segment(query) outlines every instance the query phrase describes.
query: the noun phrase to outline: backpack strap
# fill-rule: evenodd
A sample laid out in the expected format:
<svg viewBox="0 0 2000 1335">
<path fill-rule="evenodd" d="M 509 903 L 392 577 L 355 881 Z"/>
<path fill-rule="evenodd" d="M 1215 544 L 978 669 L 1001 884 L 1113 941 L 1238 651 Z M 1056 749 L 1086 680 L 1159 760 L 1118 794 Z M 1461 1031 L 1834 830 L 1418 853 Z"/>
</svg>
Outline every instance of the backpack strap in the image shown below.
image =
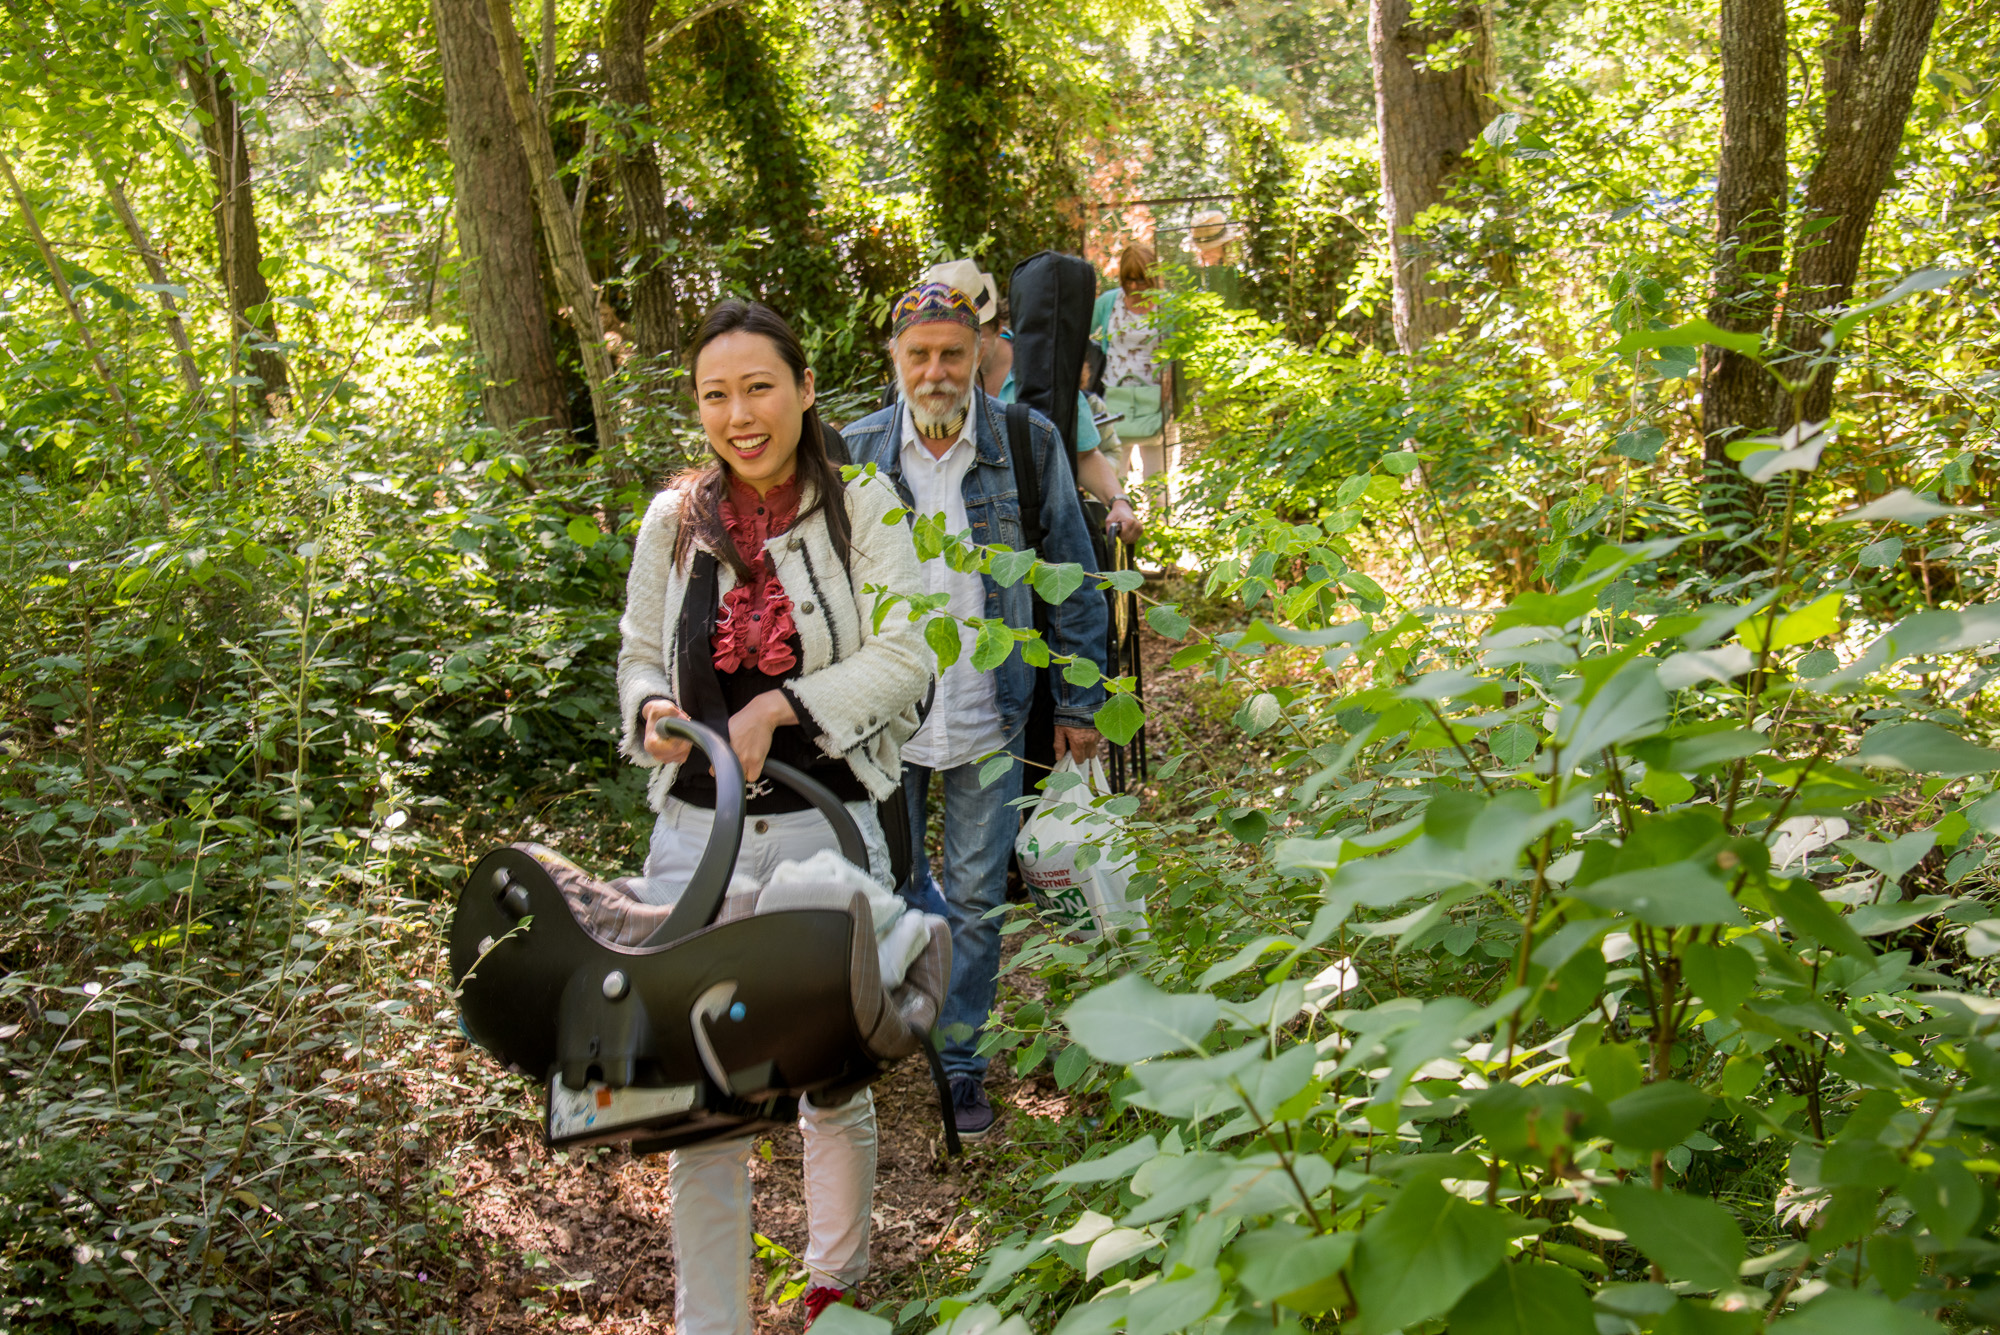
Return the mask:
<svg viewBox="0 0 2000 1335">
<path fill-rule="evenodd" d="M 1009 450 L 1017 487 L 1022 528 L 1027 547 L 1039 555 L 1046 535 L 1043 528 L 1040 479 L 1032 454 L 1031 406 L 1015 401 L 1005 406 Z"/>
</svg>

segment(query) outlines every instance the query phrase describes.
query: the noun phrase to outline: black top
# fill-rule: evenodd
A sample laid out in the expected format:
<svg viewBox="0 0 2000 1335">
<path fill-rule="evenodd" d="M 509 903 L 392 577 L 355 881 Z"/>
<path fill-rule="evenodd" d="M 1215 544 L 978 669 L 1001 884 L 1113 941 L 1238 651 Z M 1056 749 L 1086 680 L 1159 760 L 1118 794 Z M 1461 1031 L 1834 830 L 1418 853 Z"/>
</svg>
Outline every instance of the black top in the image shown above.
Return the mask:
<svg viewBox="0 0 2000 1335">
<path fill-rule="evenodd" d="M 817 745 L 818 730 L 804 706 L 786 688 L 787 678 L 770 675 L 749 666 L 730 673 L 715 673 L 726 715 L 732 717 L 759 696 L 773 689 L 784 690 L 801 723 L 775 728 L 768 757 L 807 772 L 844 802 L 869 801 L 870 795 L 844 759 L 826 756 Z M 696 754 L 677 773 L 669 794 L 690 805 L 713 810 L 716 801 L 715 776 Z M 780 784 L 766 782 L 767 791 L 746 798 L 746 814 L 767 815 L 808 809 L 811 804 L 801 795 Z M 803 657 L 796 637 L 792 638 L 795 656 Z"/>
</svg>

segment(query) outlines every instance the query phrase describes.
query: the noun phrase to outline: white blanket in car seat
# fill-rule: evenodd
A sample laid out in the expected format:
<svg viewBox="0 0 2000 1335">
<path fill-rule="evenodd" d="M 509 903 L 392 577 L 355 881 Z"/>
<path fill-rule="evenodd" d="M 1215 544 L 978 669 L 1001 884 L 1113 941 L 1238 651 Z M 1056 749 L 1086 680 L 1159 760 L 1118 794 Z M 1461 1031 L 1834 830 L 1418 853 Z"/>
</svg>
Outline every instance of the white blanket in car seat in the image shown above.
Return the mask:
<svg viewBox="0 0 2000 1335">
<path fill-rule="evenodd" d="M 912 962 L 922 953 L 928 941 L 930 916 L 912 909 L 902 896 L 884 887 L 867 872 L 849 862 L 835 850 L 823 849 L 807 859 L 779 863 L 762 889 L 833 884 L 865 894 L 871 911 L 882 985 L 890 990 L 901 985 Z"/>
</svg>

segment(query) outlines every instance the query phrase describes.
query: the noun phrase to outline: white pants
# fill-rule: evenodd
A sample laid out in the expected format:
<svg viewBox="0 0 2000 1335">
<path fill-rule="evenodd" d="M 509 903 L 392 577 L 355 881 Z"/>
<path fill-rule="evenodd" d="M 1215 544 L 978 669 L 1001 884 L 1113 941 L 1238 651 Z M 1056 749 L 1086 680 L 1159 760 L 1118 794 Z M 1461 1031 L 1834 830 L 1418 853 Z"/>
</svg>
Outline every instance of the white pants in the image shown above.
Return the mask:
<svg viewBox="0 0 2000 1335">
<path fill-rule="evenodd" d="M 1177 483 L 1181 462 L 1179 422 L 1169 421 L 1160 433 L 1128 442 L 1123 474 L 1129 486 L 1140 491 L 1153 506 L 1170 506 L 1177 497 Z"/>
<path fill-rule="evenodd" d="M 631 887 L 635 897 L 654 904 L 676 903 L 706 849 L 714 816 L 713 810 L 692 806 L 670 796 L 655 821 L 642 874 Z M 814 809 L 773 815 L 746 816 L 734 875 L 763 884 L 781 862 L 803 860 L 824 849 L 839 847 L 831 825 Z M 891 888 L 888 846 L 873 803 L 848 801 L 844 805 L 860 830 L 868 852 L 871 873 L 884 887 Z"/>
<path fill-rule="evenodd" d="M 754 1335 L 748 1304 L 753 1241 L 749 1167 L 753 1137 L 708 1142 L 669 1154 L 669 1188 L 676 1271 L 676 1335 Z M 871 1091 L 864 1090 L 839 1107 L 823 1109 L 801 1100 L 799 1121 L 804 1143 L 804 1184 L 808 1217 L 807 1265 L 813 1284 L 848 1290 L 866 1276 L 878 1139 Z M 670 799 L 654 826 L 639 894 L 654 903 L 676 901 L 707 844 L 713 812 Z M 746 818 L 735 874 L 763 882 L 780 862 L 802 859 L 837 845 L 831 826 L 814 810 Z M 888 848 L 872 804 L 846 803 L 862 832 L 877 880 L 888 877 Z"/>
</svg>

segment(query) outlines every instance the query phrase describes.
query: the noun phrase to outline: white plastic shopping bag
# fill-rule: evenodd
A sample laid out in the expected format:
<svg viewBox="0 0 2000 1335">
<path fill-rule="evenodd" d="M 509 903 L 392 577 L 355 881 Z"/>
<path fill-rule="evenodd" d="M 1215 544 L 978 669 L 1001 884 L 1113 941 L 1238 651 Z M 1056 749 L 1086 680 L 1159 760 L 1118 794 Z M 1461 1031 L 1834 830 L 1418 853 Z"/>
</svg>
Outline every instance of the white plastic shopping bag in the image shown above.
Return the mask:
<svg viewBox="0 0 2000 1335">
<path fill-rule="evenodd" d="M 1129 891 L 1135 855 L 1121 819 L 1093 801 L 1111 792 L 1101 760 L 1093 759 L 1084 766 L 1068 755 L 1057 763 L 1043 793 L 1017 837 L 1016 852 L 1022 875 L 1037 905 L 1089 940 L 1123 925 L 1144 931 L 1144 902 Z"/>
</svg>

